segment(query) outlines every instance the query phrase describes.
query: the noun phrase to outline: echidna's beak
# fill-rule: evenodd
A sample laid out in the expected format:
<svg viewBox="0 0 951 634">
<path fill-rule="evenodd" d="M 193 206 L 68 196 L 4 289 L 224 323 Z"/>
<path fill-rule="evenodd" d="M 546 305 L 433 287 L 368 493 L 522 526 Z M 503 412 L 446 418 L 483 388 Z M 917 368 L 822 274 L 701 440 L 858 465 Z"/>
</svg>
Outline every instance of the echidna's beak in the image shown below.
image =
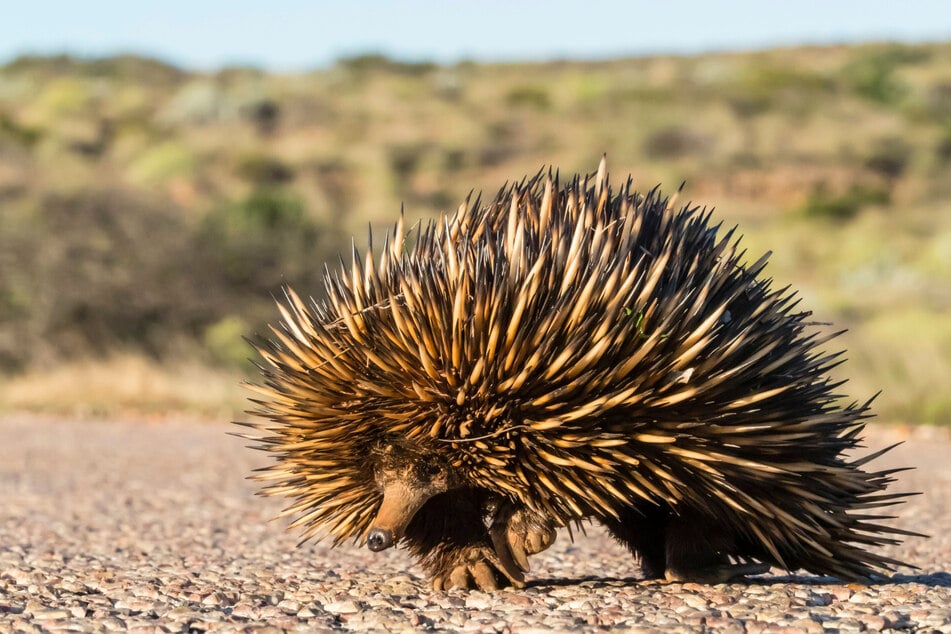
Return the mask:
<svg viewBox="0 0 951 634">
<path fill-rule="evenodd" d="M 388 548 L 393 545 L 393 536 L 391 531 L 377 528 L 373 528 L 368 534 L 367 539 L 368 548 L 372 551 L 377 552 Z"/>
<path fill-rule="evenodd" d="M 367 534 L 367 544 L 370 550 L 375 552 L 384 550 L 392 546 L 399 541 L 416 512 L 432 497 L 433 492 L 425 488 L 418 488 L 410 486 L 400 480 L 394 480 L 386 484 L 383 493 L 383 500 L 375 518 Z"/>
</svg>

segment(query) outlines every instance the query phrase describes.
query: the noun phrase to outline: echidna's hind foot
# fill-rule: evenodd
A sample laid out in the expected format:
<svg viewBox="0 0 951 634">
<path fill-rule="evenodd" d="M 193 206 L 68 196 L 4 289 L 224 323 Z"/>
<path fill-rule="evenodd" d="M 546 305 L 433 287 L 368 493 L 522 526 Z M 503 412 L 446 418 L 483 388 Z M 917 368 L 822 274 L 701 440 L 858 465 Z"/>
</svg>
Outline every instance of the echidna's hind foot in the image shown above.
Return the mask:
<svg viewBox="0 0 951 634">
<path fill-rule="evenodd" d="M 618 518 L 604 518 L 602 521 L 611 534 L 622 544 L 629 548 L 639 562 L 644 579 L 663 579 L 666 571 L 667 534 L 668 514 L 667 510 L 654 505 L 646 504 L 622 510 Z"/>
<path fill-rule="evenodd" d="M 668 581 L 687 581 L 713 584 L 741 580 L 747 576 L 767 572 L 771 566 L 739 557 L 740 561 L 731 561 L 729 554 L 737 552 L 736 539 L 730 531 L 716 528 L 712 520 L 695 513 L 682 512 L 670 517 L 665 530 L 665 563 L 664 578 Z"/>
<path fill-rule="evenodd" d="M 726 554 L 737 551 L 735 541 L 728 531 L 717 529 L 710 519 L 681 509 L 676 510 L 652 504 L 642 504 L 621 511 L 618 517 L 602 520 L 609 531 L 638 557 L 645 579 L 656 579 L 677 582 L 721 583 L 737 580 L 749 575 L 766 573 L 769 569 L 768 565 L 745 561 L 731 562 Z"/>
<path fill-rule="evenodd" d="M 531 512 L 525 508 L 504 504 L 496 512 L 489 532 L 497 555 L 504 563 L 507 568 L 513 568 L 527 573 L 531 568 L 527 556 L 539 553 L 551 546 L 556 537 L 556 531 L 552 521 Z"/>
<path fill-rule="evenodd" d="M 688 569 L 668 567 L 664 574 L 667 582 L 691 582 L 711 584 L 724 583 L 743 580 L 749 575 L 762 574 L 768 572 L 770 568 L 769 564 L 751 563 L 744 563 L 740 564 L 728 564 Z"/>
<path fill-rule="evenodd" d="M 504 563 L 492 548 L 487 545 L 475 545 L 441 553 L 439 566 L 432 572 L 432 588 L 437 591 L 447 590 L 454 587 L 488 591 L 511 585 L 518 588 L 524 587 L 524 576 L 521 571 Z"/>
</svg>

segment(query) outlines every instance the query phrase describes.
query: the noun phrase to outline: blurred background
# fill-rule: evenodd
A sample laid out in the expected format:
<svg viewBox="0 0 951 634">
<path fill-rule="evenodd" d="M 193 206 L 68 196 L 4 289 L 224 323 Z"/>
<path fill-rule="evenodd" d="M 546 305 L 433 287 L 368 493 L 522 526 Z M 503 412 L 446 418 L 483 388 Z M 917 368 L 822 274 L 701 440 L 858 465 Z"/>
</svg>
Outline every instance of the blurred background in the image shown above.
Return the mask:
<svg viewBox="0 0 951 634">
<path fill-rule="evenodd" d="M 849 362 L 837 370 L 855 399 L 882 391 L 875 408 L 884 422 L 949 424 L 951 409 L 951 10 L 945 2 L 919 2 L 897 14 L 891 2 L 786 3 L 738 2 L 442 2 L 169 2 L 37 2 L 6 9 L 0 28 L 0 411 L 31 411 L 87 416 L 134 415 L 232 417 L 244 408 L 240 378 L 254 374 L 244 339 L 278 317 L 271 298 L 285 280 L 303 293 L 320 294 L 323 265 L 394 221 L 403 203 L 410 221 L 455 208 L 472 189 L 493 195 L 502 184 L 551 164 L 565 173 L 593 171 L 605 151 L 615 180 L 631 172 L 642 190 L 662 182 L 669 193 L 686 181 L 681 200 L 716 207 L 715 219 L 740 227 L 753 260 L 768 249 L 774 252 L 768 271 L 777 286 L 794 285 L 817 318 L 850 329 L 836 344 L 849 348 Z"/>
</svg>

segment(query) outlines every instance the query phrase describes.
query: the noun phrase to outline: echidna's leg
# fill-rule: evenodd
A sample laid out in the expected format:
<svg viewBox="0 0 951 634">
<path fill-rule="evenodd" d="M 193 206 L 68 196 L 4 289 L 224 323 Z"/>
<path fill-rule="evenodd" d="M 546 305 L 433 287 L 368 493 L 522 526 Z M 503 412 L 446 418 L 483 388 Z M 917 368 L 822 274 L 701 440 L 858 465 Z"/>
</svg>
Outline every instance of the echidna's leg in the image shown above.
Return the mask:
<svg viewBox="0 0 951 634">
<path fill-rule="evenodd" d="M 603 522 L 606 527 L 617 540 L 628 547 L 631 552 L 638 558 L 645 579 L 664 578 L 666 567 L 666 531 L 669 518 L 667 509 L 645 503 L 622 511 L 618 519 L 604 519 Z"/>
<path fill-rule="evenodd" d="M 721 583 L 743 578 L 747 575 L 766 573 L 769 569 L 769 565 L 756 563 L 731 563 L 728 555 L 736 550 L 734 542 L 727 531 L 714 529 L 715 523 L 709 519 L 688 513 L 671 515 L 666 532 L 666 568 L 664 576 L 667 581 L 691 581 L 705 583 Z"/>
<path fill-rule="evenodd" d="M 539 553 L 551 546 L 557 535 L 554 522 L 549 518 L 534 513 L 525 507 L 503 502 L 497 509 L 489 531 L 496 553 L 507 567 L 516 567 L 523 572 L 527 572 L 531 569 L 527 556 Z"/>
<path fill-rule="evenodd" d="M 497 555 L 483 520 L 484 496 L 478 492 L 466 490 L 435 495 L 419 509 L 405 531 L 404 540 L 409 550 L 420 559 L 421 564 L 429 575 L 434 588 L 438 590 L 460 587 L 490 590 L 510 585 L 521 587 L 524 583 L 524 577 L 518 569 L 508 565 Z"/>
</svg>

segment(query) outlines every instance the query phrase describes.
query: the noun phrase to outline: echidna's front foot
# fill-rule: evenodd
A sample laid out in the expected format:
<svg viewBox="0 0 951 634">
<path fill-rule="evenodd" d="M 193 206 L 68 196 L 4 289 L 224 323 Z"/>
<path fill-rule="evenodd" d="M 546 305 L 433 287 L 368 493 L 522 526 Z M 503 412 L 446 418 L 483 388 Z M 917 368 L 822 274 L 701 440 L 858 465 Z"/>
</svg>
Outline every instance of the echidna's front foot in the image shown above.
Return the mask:
<svg viewBox="0 0 951 634">
<path fill-rule="evenodd" d="M 669 582 L 691 582 L 711 584 L 724 583 L 741 580 L 750 575 L 762 574 L 768 572 L 770 568 L 769 564 L 751 563 L 726 564 L 695 569 L 683 570 L 668 568 L 665 573 L 665 579 Z"/>
<path fill-rule="evenodd" d="M 554 524 L 548 519 L 537 515 L 524 508 L 505 505 L 497 511 L 489 532 L 496 552 L 507 568 L 513 568 L 521 572 L 528 572 L 530 568 L 528 556 L 545 550 L 554 542 L 556 535 Z"/>
<path fill-rule="evenodd" d="M 524 575 L 516 568 L 506 565 L 493 549 L 487 545 L 475 545 L 456 550 L 452 555 L 446 558 L 443 566 L 432 575 L 433 590 L 440 591 L 455 587 L 488 591 L 511 585 L 518 588 L 524 587 Z"/>
</svg>

